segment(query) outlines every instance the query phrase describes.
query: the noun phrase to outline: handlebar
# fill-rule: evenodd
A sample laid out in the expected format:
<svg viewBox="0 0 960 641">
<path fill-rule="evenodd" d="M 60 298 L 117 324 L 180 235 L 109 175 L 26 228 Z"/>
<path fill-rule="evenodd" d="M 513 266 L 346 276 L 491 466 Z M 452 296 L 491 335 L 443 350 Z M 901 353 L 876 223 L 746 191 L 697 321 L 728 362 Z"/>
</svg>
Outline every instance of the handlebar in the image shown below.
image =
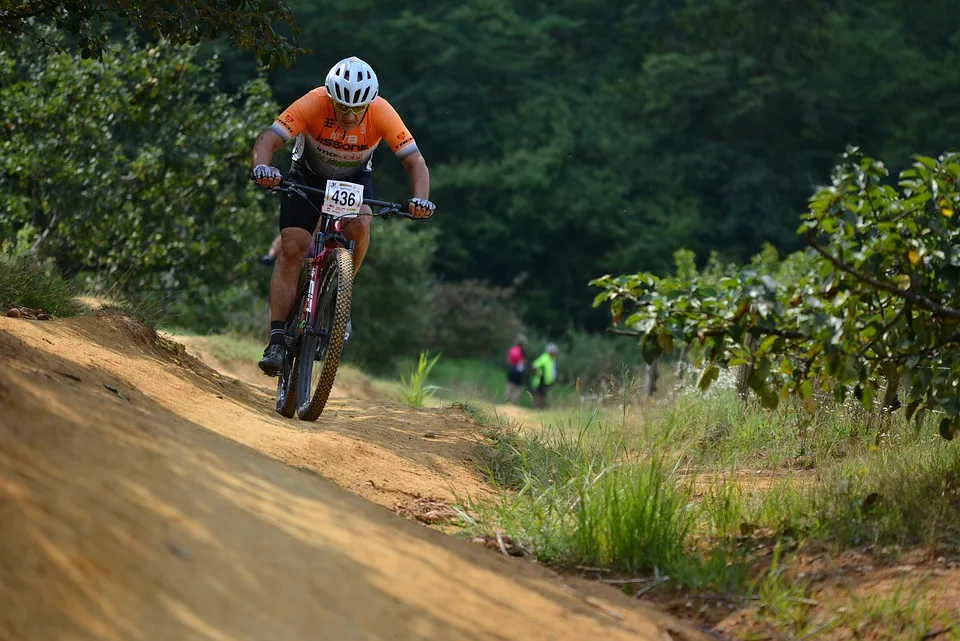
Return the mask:
<svg viewBox="0 0 960 641">
<path fill-rule="evenodd" d="M 416 220 L 421 220 L 416 218 L 407 211 L 407 206 L 403 204 L 364 198 L 362 204 L 379 208 L 377 212 L 372 212 L 369 214 L 362 213 L 356 215 L 382 216 L 386 217 L 392 215 L 400 216 Z M 321 197 L 325 196 L 325 190 L 312 187 L 299 183 L 285 179 L 283 179 L 279 185 L 269 190 L 278 192 L 291 193 L 307 199 L 305 192 L 312 193 Z"/>
</svg>

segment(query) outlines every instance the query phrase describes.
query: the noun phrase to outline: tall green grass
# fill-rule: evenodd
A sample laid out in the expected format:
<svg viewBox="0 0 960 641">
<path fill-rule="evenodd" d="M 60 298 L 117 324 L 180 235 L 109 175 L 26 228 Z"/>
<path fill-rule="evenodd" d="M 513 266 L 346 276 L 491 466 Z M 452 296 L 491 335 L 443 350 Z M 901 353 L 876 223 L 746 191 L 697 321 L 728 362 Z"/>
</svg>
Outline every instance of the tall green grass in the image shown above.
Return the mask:
<svg viewBox="0 0 960 641">
<path fill-rule="evenodd" d="M 41 260 L 31 253 L 17 252 L 19 253 L 3 252 L 0 256 L 0 306 L 5 310 L 15 305 L 33 309 L 41 309 L 46 313 L 61 317 L 77 315 L 83 311 L 83 307 L 75 299 L 76 293 L 74 289 L 57 271 L 52 265 Z"/>
<path fill-rule="evenodd" d="M 675 465 L 655 451 L 635 452 L 612 430 L 588 417 L 575 432 L 570 424 L 531 429 L 502 424 L 490 434 L 490 446 L 485 463 L 490 480 L 504 490 L 496 504 L 472 506 L 477 518 L 468 518 L 475 533 L 504 532 L 527 545 L 542 561 L 561 566 L 604 566 L 626 573 L 648 572 L 672 576 L 686 585 L 727 587 L 744 579 L 740 568 L 731 566 L 725 550 L 717 548 L 713 554 L 696 555 L 692 538 L 697 518 L 690 487 L 677 481 Z"/>
<path fill-rule="evenodd" d="M 771 413 L 752 403 L 741 403 L 730 390 L 706 395 L 695 393 L 647 404 L 613 398 L 607 405 L 552 412 L 540 424 L 519 426 L 493 414 L 485 466 L 490 479 L 502 489 L 497 502 L 473 507 L 470 527 L 477 533 L 503 532 L 528 545 L 540 560 L 562 566 L 600 566 L 623 572 L 659 572 L 689 586 L 725 586 L 747 591 L 752 570 L 746 561 L 753 540 L 780 539 L 785 560 L 796 547 L 817 541 L 839 548 L 867 544 L 891 547 L 924 545 L 937 549 L 960 550 L 960 448 L 938 437 L 934 417 L 919 427 L 896 415 L 887 419 L 886 435 L 877 446 L 878 421 L 859 407 L 824 404 L 812 425 L 804 425 L 800 409 L 788 406 Z M 784 618 L 799 617 L 804 609 L 786 601 L 773 608 Z M 793 590 L 787 579 L 779 588 L 769 579 L 763 590 Z"/>
</svg>

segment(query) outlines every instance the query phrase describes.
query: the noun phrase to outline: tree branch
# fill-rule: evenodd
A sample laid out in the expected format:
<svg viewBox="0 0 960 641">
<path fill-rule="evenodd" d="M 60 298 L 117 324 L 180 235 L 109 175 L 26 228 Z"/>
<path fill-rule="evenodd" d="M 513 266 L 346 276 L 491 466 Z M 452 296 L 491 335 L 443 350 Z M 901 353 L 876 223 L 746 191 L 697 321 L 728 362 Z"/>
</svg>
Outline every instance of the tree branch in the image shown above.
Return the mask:
<svg viewBox="0 0 960 641">
<path fill-rule="evenodd" d="M 757 330 L 764 334 L 778 336 L 790 340 L 804 340 L 810 337 L 800 331 L 784 330 L 774 328 L 755 326 Z"/>
<path fill-rule="evenodd" d="M 605 331 L 610 334 L 622 336 L 638 337 L 642 334 L 640 332 L 625 330 L 614 328 L 607 328 Z"/>
<path fill-rule="evenodd" d="M 958 330 L 931 346 L 918 351 L 907 351 L 896 353 L 896 358 L 901 361 L 913 356 L 928 357 L 936 351 L 953 343 L 960 342 L 960 330 Z"/>
<path fill-rule="evenodd" d="M 891 321 L 882 327 L 880 331 L 858 352 L 858 357 L 863 357 L 866 352 L 893 327 L 906 312 L 911 303 L 910 301 L 906 301 L 904 305 Z"/>
<path fill-rule="evenodd" d="M 888 282 L 877 279 L 858 271 L 851 266 L 831 254 L 814 239 L 815 231 L 811 229 L 807 231 L 805 238 L 808 244 L 838 269 L 877 289 L 885 291 L 912 302 L 917 306 L 940 316 L 955 319 L 960 319 L 960 310 L 944 307 L 933 300 L 921 294 L 901 289 Z"/>
<path fill-rule="evenodd" d="M 8 13 L 4 14 L 0 14 L 0 22 L 4 23 L 17 22 L 21 22 L 27 19 L 48 13 L 58 7 L 57 4 L 52 4 L 35 10 L 24 10 L 24 12 L 20 14 L 12 14 Z"/>
<path fill-rule="evenodd" d="M 775 328 L 755 326 L 758 331 L 765 335 L 775 335 L 790 340 L 802 340 L 809 339 L 809 336 L 799 331 L 787 330 L 783 330 Z M 606 333 L 623 336 L 637 337 L 642 336 L 640 332 L 615 328 L 606 328 Z M 729 328 L 722 328 L 720 329 L 714 329 L 704 332 L 705 336 L 723 334 L 727 332 Z"/>
</svg>

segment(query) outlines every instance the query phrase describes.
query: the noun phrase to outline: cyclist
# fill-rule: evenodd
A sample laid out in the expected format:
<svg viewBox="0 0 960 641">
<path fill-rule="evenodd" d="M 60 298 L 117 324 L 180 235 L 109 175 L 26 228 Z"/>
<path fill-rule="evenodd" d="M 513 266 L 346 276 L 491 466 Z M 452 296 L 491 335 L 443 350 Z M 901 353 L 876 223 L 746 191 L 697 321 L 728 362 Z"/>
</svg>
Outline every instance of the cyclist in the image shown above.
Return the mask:
<svg viewBox="0 0 960 641">
<path fill-rule="evenodd" d="M 525 370 L 527 357 L 526 350 L 526 339 L 524 335 L 520 334 L 516 339 L 513 346 L 507 351 L 507 370 L 505 388 L 505 399 L 514 403 L 518 403 L 525 384 L 527 374 Z"/>
<path fill-rule="evenodd" d="M 392 106 L 380 96 L 377 76 L 367 63 L 354 56 L 337 62 L 327 74 L 324 86 L 312 90 L 289 106 L 257 140 L 252 150 L 253 178 L 263 188 L 274 188 L 281 182 L 281 173 L 272 163 L 274 152 L 291 139 L 295 139 L 290 174 L 292 180 L 319 189 L 325 189 L 327 179 L 346 180 L 363 186 L 363 198 L 373 198 L 371 157 L 380 140 L 385 140 L 410 175 L 412 196 L 408 212 L 417 219 L 431 216 L 435 207 L 429 200 L 429 172 L 415 141 Z M 299 271 L 319 220 L 322 198 L 311 196 L 312 205 L 301 198 L 285 194 L 281 201 L 279 224 L 281 243 L 270 284 L 271 328 L 269 343 L 259 364 L 265 375 L 278 376 L 285 348 L 284 324 L 294 300 Z M 370 242 L 370 216 L 359 216 L 344 226 L 344 237 L 355 242 L 353 258 L 355 274 L 362 263 Z M 373 213 L 365 204 L 360 213 Z M 348 323 L 347 336 L 352 329 L 352 323 Z"/>
<path fill-rule="evenodd" d="M 535 406 L 538 408 L 544 408 L 546 403 L 546 398 L 548 390 L 555 382 L 557 378 L 557 365 L 556 361 L 559 351 L 558 346 L 554 343 L 548 343 L 544 352 L 534 361 L 532 366 L 533 370 L 531 385 L 535 393 Z"/>
</svg>

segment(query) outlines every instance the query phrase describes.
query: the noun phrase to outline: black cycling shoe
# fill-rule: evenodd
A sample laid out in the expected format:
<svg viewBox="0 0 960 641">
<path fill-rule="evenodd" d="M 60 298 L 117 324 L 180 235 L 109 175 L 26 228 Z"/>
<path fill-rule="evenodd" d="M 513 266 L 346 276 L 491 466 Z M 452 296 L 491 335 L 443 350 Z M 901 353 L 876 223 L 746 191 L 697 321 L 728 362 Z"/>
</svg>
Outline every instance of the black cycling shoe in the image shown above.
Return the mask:
<svg viewBox="0 0 960 641">
<path fill-rule="evenodd" d="M 279 376 L 283 363 L 283 359 L 285 352 L 285 346 L 278 344 L 270 344 L 265 348 L 263 357 L 259 362 L 260 369 L 268 376 Z"/>
</svg>

